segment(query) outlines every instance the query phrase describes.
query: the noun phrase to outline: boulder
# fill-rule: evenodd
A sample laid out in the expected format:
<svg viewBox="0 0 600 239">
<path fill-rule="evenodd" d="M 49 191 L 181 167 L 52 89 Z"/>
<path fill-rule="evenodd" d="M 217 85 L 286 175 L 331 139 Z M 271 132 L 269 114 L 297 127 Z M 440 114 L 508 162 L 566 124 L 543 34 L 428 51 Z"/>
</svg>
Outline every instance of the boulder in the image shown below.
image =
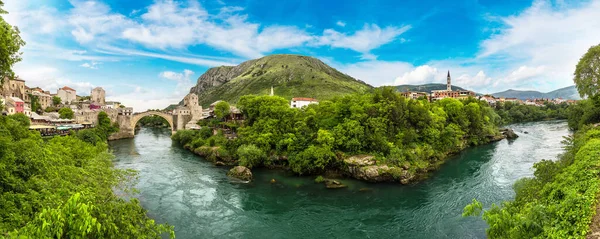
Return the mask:
<svg viewBox="0 0 600 239">
<path fill-rule="evenodd" d="M 215 166 L 225 166 L 226 164 L 224 162 L 220 161 L 216 161 L 215 164 Z"/>
<path fill-rule="evenodd" d="M 235 178 L 246 181 L 251 181 L 253 177 L 252 172 L 247 167 L 241 166 L 237 166 L 233 168 L 227 173 L 227 176 Z"/>
<path fill-rule="evenodd" d="M 512 129 L 506 129 L 501 133 L 506 136 L 507 139 L 515 139 L 519 137 Z"/>
<path fill-rule="evenodd" d="M 326 188 L 333 189 L 343 188 L 347 187 L 347 186 L 336 180 L 325 180 Z"/>
</svg>

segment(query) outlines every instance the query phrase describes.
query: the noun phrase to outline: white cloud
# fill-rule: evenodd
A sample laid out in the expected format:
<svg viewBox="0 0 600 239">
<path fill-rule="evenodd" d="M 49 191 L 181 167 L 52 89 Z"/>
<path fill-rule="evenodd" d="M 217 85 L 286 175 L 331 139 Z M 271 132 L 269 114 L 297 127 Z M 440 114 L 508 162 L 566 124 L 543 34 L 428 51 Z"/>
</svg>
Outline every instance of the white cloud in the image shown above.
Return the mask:
<svg viewBox="0 0 600 239">
<path fill-rule="evenodd" d="M 174 96 L 169 93 L 159 89 L 150 88 L 146 88 L 141 86 L 133 85 L 122 85 L 118 87 L 122 89 L 127 89 L 126 93 L 120 93 L 107 96 L 107 100 L 120 102 L 128 107 L 133 107 L 135 112 L 141 112 L 145 111 L 149 109 L 164 109 L 169 105 L 178 103 L 182 98 Z"/>
<path fill-rule="evenodd" d="M 154 58 L 161 59 L 178 62 L 212 67 L 217 66 L 226 66 L 235 65 L 241 61 L 238 59 L 228 59 L 220 57 L 214 57 L 198 55 L 193 55 L 178 53 L 180 54 L 166 54 L 143 51 L 128 49 L 123 49 L 115 47 L 109 46 L 102 46 L 96 51 L 101 53 L 120 56 L 124 55 L 131 56 L 138 56 Z"/>
<path fill-rule="evenodd" d="M 394 85 L 394 81 L 396 77 L 404 72 L 409 71 L 413 67 L 410 63 L 402 62 L 372 61 L 365 61 L 352 64 L 344 64 L 333 62 L 331 60 L 321 59 L 342 72 L 374 86 L 389 85 Z"/>
<path fill-rule="evenodd" d="M 592 46 L 600 43 L 600 27 L 600 1 L 594 0 L 587 2 L 570 5 L 565 3 L 554 6 L 550 1 L 537 1 L 529 8 L 518 14 L 506 17 L 497 17 L 504 26 L 499 33 L 492 36 L 481 43 L 481 50 L 477 57 L 481 60 L 497 60 L 499 65 L 508 65 L 507 71 L 515 71 L 498 83 L 499 86 L 506 83 L 517 84 L 522 77 L 535 81 L 546 81 L 550 80 L 554 82 L 554 87 L 563 87 L 573 84 L 572 79 L 575 67 L 580 57 Z"/>
<path fill-rule="evenodd" d="M 346 23 L 340 20 L 341 21 L 337 21 L 336 24 L 337 25 L 341 27 L 345 27 L 346 25 Z"/>
<path fill-rule="evenodd" d="M 166 71 L 159 73 L 159 77 L 177 82 L 175 89 L 173 93 L 173 96 L 180 99 L 184 97 L 185 95 L 189 93 L 190 89 L 194 84 L 192 82 L 191 78 L 194 74 L 194 72 L 190 70 L 186 69 L 183 72 L 179 73 L 171 71 Z"/>
<path fill-rule="evenodd" d="M 78 42 L 83 44 L 90 43 L 99 36 L 105 36 L 105 38 L 101 38 L 101 40 L 114 37 L 115 33 L 128 26 L 135 23 L 121 14 L 111 13 L 111 10 L 109 6 L 98 1 L 70 0 L 73 7 L 68 17 L 68 21 L 73 27 L 71 33 Z"/>
<path fill-rule="evenodd" d="M 401 27 L 397 27 L 389 26 L 382 29 L 377 24 L 365 24 L 363 28 L 350 35 L 331 29 L 324 30 L 323 35 L 318 39 L 317 45 L 328 45 L 334 48 L 341 48 L 350 49 L 358 52 L 363 53 L 363 59 L 373 60 L 377 57 L 370 53 L 371 50 L 376 49 L 397 39 L 398 36 L 409 30 L 412 27 L 409 25 Z"/>
<path fill-rule="evenodd" d="M 435 82 L 437 76 L 441 75 L 440 74 L 437 69 L 428 65 L 423 65 L 415 68 L 414 70 L 406 72 L 401 76 L 395 79 L 395 84 L 399 85 L 408 84 L 419 84 Z"/>
<path fill-rule="evenodd" d="M 59 87 L 68 86 L 76 90 L 78 95 L 89 95 L 91 89 L 95 87 L 95 85 L 89 82 L 83 81 L 75 81 L 65 76 L 58 68 L 51 66 L 37 65 L 33 66 L 20 64 L 17 64 L 14 69 L 15 73 L 21 78 L 23 79 L 28 87 L 39 87 L 52 93 L 56 93 Z"/>
<path fill-rule="evenodd" d="M 98 68 L 97 64 L 98 65 L 101 63 L 97 62 L 91 61 L 93 62 L 87 62 L 80 65 L 82 67 L 92 69 L 98 69 Z"/>
</svg>

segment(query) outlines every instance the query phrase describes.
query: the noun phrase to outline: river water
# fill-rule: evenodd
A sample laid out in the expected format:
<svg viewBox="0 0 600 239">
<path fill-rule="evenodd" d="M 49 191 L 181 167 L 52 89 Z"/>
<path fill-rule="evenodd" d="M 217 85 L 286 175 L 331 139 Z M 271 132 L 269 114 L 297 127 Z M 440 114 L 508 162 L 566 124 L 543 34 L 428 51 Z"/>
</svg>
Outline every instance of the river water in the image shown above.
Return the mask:
<svg viewBox="0 0 600 239">
<path fill-rule="evenodd" d="M 486 224 L 479 218 L 462 218 L 461 213 L 464 206 L 475 197 L 486 206 L 513 198 L 512 184 L 521 177 L 532 176 L 532 164 L 543 159 L 555 159 L 562 151 L 561 138 L 569 134 L 566 123 L 559 121 L 520 124 L 511 126 L 520 137 L 512 142 L 505 140 L 492 144 L 471 148 L 452 158 L 426 180 L 414 185 L 406 186 L 395 184 L 373 184 L 352 180 L 341 180 L 348 188 L 332 190 L 314 182 L 314 177 L 298 177 L 280 171 L 264 170 L 253 170 L 255 181 L 245 184 L 236 182 L 226 177 L 227 167 L 217 167 L 171 142 L 169 130 L 143 128 L 133 139 L 114 141 L 110 143 L 116 157 L 115 167 L 139 170 L 138 197 L 152 218 L 175 226 L 177 238 L 454 238 L 485 238 Z M 277 183 L 269 183 L 274 178 Z"/>
</svg>

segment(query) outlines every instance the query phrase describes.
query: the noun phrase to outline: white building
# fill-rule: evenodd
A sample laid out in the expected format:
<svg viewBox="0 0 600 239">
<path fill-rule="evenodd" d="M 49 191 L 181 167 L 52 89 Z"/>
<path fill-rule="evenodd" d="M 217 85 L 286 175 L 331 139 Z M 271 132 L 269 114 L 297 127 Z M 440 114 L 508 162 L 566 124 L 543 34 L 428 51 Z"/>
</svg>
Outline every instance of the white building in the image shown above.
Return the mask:
<svg viewBox="0 0 600 239">
<path fill-rule="evenodd" d="M 301 108 L 310 104 L 318 104 L 318 100 L 317 100 L 313 98 L 309 98 L 295 97 L 297 98 L 292 98 L 290 105 L 293 108 Z"/>
<path fill-rule="evenodd" d="M 61 100 L 63 104 L 68 104 L 76 100 L 76 90 L 66 86 L 64 86 L 57 91 L 57 96 L 62 99 Z"/>
<path fill-rule="evenodd" d="M 116 109 L 120 108 L 120 102 L 108 101 L 104 103 L 106 104 L 104 105 L 102 105 L 101 108 L 104 109 Z"/>
</svg>

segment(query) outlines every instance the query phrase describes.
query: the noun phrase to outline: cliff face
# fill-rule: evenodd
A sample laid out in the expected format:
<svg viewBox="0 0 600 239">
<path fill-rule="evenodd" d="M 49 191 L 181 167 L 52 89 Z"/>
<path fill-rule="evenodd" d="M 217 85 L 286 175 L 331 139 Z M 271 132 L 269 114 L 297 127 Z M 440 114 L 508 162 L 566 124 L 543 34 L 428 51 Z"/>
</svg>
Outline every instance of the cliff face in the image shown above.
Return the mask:
<svg viewBox="0 0 600 239">
<path fill-rule="evenodd" d="M 339 95 L 366 91 L 373 87 L 340 72 L 324 63 L 318 59 L 311 57 L 296 55 L 271 55 L 261 58 L 247 61 L 235 66 L 224 66 L 212 68 L 199 77 L 196 85 L 189 92 L 198 94 L 200 104 L 204 106 L 218 100 L 223 100 L 234 103 L 242 96 L 252 94 L 257 95 L 268 94 L 272 86 L 276 95 L 289 99 L 293 97 L 311 97 L 320 100 L 325 100 Z"/>
<path fill-rule="evenodd" d="M 214 87 L 218 87 L 228 82 L 232 79 L 242 74 L 253 64 L 255 60 L 250 60 L 236 66 L 223 66 L 211 68 L 198 78 L 196 86 L 191 88 L 190 93 L 195 93 L 199 95 L 208 89 Z"/>
</svg>

